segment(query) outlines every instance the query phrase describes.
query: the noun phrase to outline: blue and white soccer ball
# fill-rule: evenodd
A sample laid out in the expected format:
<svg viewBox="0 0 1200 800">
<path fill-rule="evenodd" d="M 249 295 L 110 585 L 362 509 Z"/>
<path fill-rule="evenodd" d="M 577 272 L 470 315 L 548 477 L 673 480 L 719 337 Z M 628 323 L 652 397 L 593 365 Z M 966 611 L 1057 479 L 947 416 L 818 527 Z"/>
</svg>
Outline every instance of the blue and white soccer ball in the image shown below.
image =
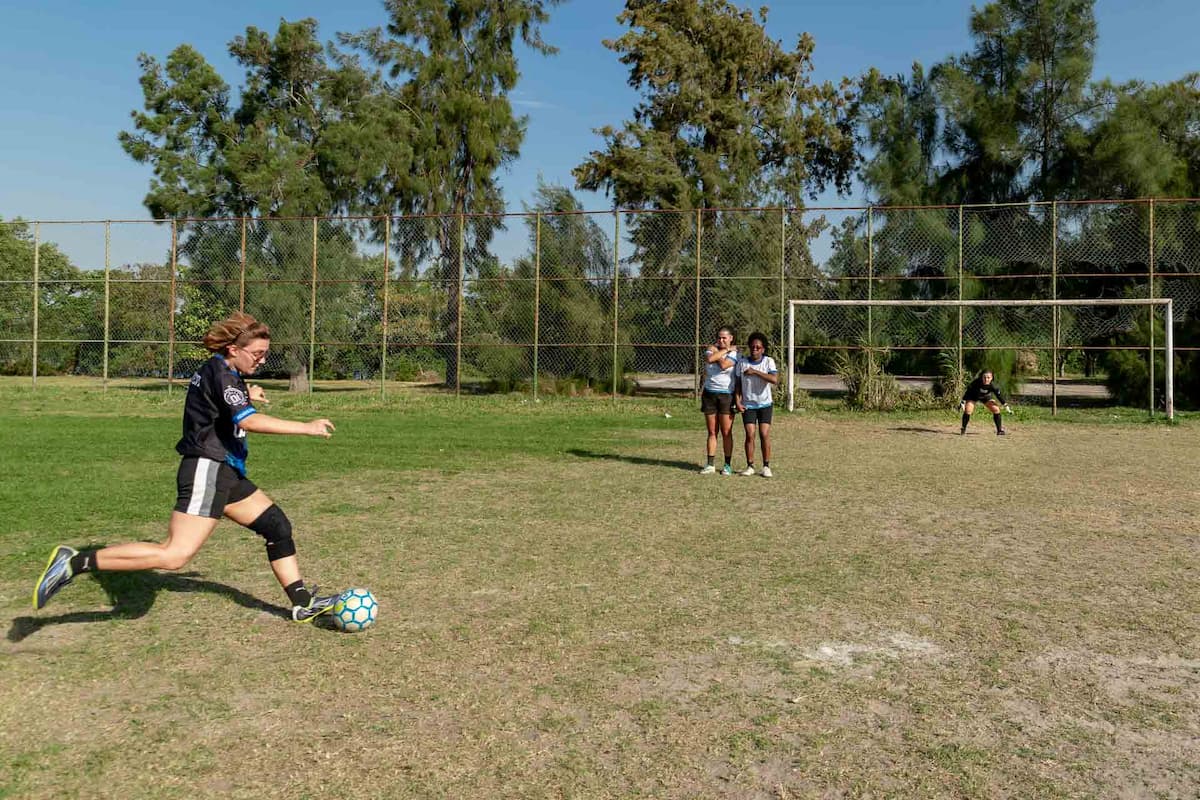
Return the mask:
<svg viewBox="0 0 1200 800">
<path fill-rule="evenodd" d="M 363 588 L 353 588 L 345 591 L 340 595 L 331 612 L 332 619 L 336 628 L 348 632 L 356 632 L 361 631 L 373 625 L 376 620 L 379 606 L 377 600 L 370 590 Z"/>
</svg>

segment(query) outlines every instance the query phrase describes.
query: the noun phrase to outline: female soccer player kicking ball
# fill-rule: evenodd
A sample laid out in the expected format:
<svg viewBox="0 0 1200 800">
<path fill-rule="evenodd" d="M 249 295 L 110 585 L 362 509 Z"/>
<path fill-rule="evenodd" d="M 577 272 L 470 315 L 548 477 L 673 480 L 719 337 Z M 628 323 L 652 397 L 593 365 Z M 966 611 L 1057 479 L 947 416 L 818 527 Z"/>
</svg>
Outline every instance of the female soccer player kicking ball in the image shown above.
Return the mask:
<svg viewBox="0 0 1200 800">
<path fill-rule="evenodd" d="M 960 435 L 964 435 L 977 402 L 982 402 L 992 413 L 997 435 L 1006 435 L 1000 413 L 1002 404 L 1004 412 L 1013 413 L 1005 398 L 1002 391 L 998 385 L 994 383 L 994 373 L 990 370 L 984 370 L 967 388 L 960 403 L 959 409 L 963 411 L 960 431 Z"/>
<path fill-rule="evenodd" d="M 754 476 L 754 458 L 756 429 L 760 438 L 763 458 L 762 477 L 773 477 L 770 466 L 771 452 L 770 431 L 772 419 L 773 403 L 772 387 L 778 383 L 778 371 L 774 360 L 766 354 L 767 341 L 765 335 L 759 332 L 753 332 L 748 339 L 749 356 L 739 360 L 736 370 L 738 381 L 735 396 L 737 409 L 742 412 L 745 438 L 746 469 L 738 474 L 745 476 Z"/>
<path fill-rule="evenodd" d="M 175 448 L 182 458 L 177 474 L 177 501 L 170 519 L 166 540 L 161 543 L 137 542 L 119 544 L 92 551 L 79 551 L 63 545 L 55 549 L 33 592 L 33 607 L 39 610 L 77 575 L 96 571 L 179 570 L 192 559 L 224 516 L 264 537 L 269 565 L 292 604 L 292 620 L 303 623 L 331 609 L 339 596 L 317 596 L 317 586 L 307 586 L 301 579 L 290 522 L 281 509 L 246 477 L 246 432 L 330 437 L 335 426 L 326 418 L 303 422 L 278 419 L 259 412 L 253 403 L 268 403 L 261 387 L 245 385 L 244 376 L 253 374 L 266 359 L 270 341 L 269 329 L 250 315 L 239 313 L 212 325 L 202 343 L 213 355 L 192 377 L 183 412 L 183 436 Z"/>
</svg>

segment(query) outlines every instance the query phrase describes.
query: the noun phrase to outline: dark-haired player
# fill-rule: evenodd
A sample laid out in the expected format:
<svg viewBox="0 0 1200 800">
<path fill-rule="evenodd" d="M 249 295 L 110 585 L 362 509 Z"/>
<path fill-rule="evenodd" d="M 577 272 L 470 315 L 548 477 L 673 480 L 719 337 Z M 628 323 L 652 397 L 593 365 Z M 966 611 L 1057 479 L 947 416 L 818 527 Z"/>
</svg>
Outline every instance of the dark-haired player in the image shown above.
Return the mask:
<svg viewBox="0 0 1200 800">
<path fill-rule="evenodd" d="M 223 515 L 263 536 L 270 567 L 292 603 L 292 619 L 303 623 L 332 608 L 338 596 L 316 596 L 316 588 L 302 582 L 289 519 L 270 498 L 246 477 L 246 432 L 330 437 L 335 426 L 326 418 L 303 422 L 278 419 L 259 412 L 253 402 L 268 403 L 260 386 L 247 386 L 243 377 L 254 373 L 267 357 L 271 337 L 266 325 L 241 312 L 212 325 L 202 343 L 214 355 L 193 375 L 185 402 L 182 437 L 175 448 L 182 458 L 177 474 L 177 499 L 164 543 L 131 542 L 83 552 L 61 545 L 54 550 L 33 592 L 33 608 L 40 609 L 77 575 L 95 571 L 180 570 L 194 557 Z"/>
<path fill-rule="evenodd" d="M 1007 435 L 1002 425 L 1001 410 L 1012 413 L 1000 387 L 994 381 L 994 373 L 990 370 L 983 370 L 968 386 L 963 396 L 959 407 L 962 412 L 960 435 L 965 434 L 972 414 L 977 403 L 983 403 L 992 413 L 997 435 Z"/>
<path fill-rule="evenodd" d="M 745 438 L 746 469 L 738 474 L 745 476 L 754 476 L 754 456 L 756 431 L 760 439 L 763 459 L 762 476 L 769 478 L 773 475 L 770 467 L 771 451 L 770 429 L 772 421 L 773 403 L 772 387 L 778 383 L 778 369 L 773 359 L 766 354 L 767 340 L 764 334 L 756 331 L 748 337 L 749 355 L 741 357 L 736 368 L 737 384 L 735 399 L 737 409 L 742 412 Z"/>
</svg>

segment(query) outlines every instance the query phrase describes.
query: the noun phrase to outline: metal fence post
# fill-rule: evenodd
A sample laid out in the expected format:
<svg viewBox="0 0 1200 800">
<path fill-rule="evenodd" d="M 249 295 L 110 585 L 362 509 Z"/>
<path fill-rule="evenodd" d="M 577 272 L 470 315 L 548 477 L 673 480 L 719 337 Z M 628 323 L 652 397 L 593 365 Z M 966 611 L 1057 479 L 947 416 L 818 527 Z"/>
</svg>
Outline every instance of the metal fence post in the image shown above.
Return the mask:
<svg viewBox="0 0 1200 800">
<path fill-rule="evenodd" d="M 462 337 L 465 279 L 465 216 L 461 211 L 458 216 L 459 227 L 458 234 L 458 256 L 457 309 L 455 326 L 456 330 L 456 386 L 456 396 L 461 396 L 462 350 Z"/>
<path fill-rule="evenodd" d="M 957 210 L 958 218 L 958 263 L 959 269 L 958 298 L 961 302 L 964 298 L 964 238 L 963 215 L 963 207 L 960 203 Z M 957 348 L 958 370 L 960 377 L 964 368 L 963 345 L 963 330 L 964 326 L 963 313 L 963 307 L 960 303 L 958 310 L 958 341 Z"/>
<path fill-rule="evenodd" d="M 794 411 L 795 379 L 795 327 L 794 323 L 795 315 L 795 304 L 789 301 L 788 306 L 787 357 L 787 368 L 788 372 L 787 387 L 787 411 Z"/>
<path fill-rule="evenodd" d="M 693 392 L 694 399 L 699 397 L 702 378 L 699 353 L 701 330 L 701 271 L 702 213 L 700 209 L 696 209 L 695 224 L 695 286 L 694 309 L 694 369 Z"/>
<path fill-rule="evenodd" d="M 787 211 L 785 207 L 780 207 L 781 218 L 780 231 L 780 239 L 781 251 L 779 269 L 780 267 L 780 331 L 776 342 L 782 342 L 784 335 L 786 296 L 787 292 L 786 285 L 786 239 Z"/>
<path fill-rule="evenodd" d="M 239 312 L 245 312 L 245 286 L 247 255 L 247 246 L 246 217 L 241 217 L 241 249 L 240 268 L 239 291 Z"/>
<path fill-rule="evenodd" d="M 315 329 L 316 307 L 317 263 L 317 230 L 318 222 L 317 218 L 313 216 L 312 223 L 311 283 L 310 288 L 310 333 L 308 394 L 312 393 L 315 380 Z"/>
<path fill-rule="evenodd" d="M 869 206 L 867 210 L 867 222 L 868 244 L 867 260 L 868 282 L 867 286 L 869 303 L 873 298 L 873 207 Z M 867 305 L 867 340 L 868 346 L 873 346 L 873 306 Z"/>
<path fill-rule="evenodd" d="M 617 396 L 618 331 L 619 305 L 619 244 L 620 232 L 619 211 L 614 210 L 614 241 L 613 264 L 613 323 L 612 328 L 613 332 L 612 353 L 612 399 L 615 400 Z"/>
<path fill-rule="evenodd" d="M 389 329 L 389 295 L 390 273 L 390 240 L 391 228 L 389 215 L 384 219 L 385 231 L 384 268 L 382 290 L 382 320 L 380 386 L 382 399 L 386 397 L 386 370 Z"/>
<path fill-rule="evenodd" d="M 107 390 L 109 383 L 109 359 L 110 325 L 110 255 L 111 221 L 106 221 L 105 226 L 104 294 L 103 331 L 103 346 L 102 373 L 103 387 Z"/>
<path fill-rule="evenodd" d="M 32 388 L 37 389 L 38 361 L 39 315 L 40 295 L 40 222 L 34 225 L 33 281 L 32 286 L 32 363 L 31 370 Z"/>
<path fill-rule="evenodd" d="M 1056 304 L 1052 310 L 1052 416 L 1057 416 L 1057 379 L 1059 359 L 1060 325 L 1060 313 L 1059 308 Z M 1051 247 L 1052 267 L 1052 300 L 1058 300 L 1057 287 L 1058 267 L 1057 262 L 1058 228 L 1057 201 L 1051 203 L 1052 238 Z"/>
<path fill-rule="evenodd" d="M 540 211 L 535 214 L 535 255 L 534 264 L 535 268 L 534 285 L 533 332 L 532 394 L 535 401 L 538 397 L 539 354 L 540 318 L 540 270 L 541 248 L 541 227 L 542 215 Z"/>
<path fill-rule="evenodd" d="M 1155 333 L 1154 328 L 1155 310 L 1153 306 L 1148 306 L 1149 326 L 1149 416 L 1153 418 L 1155 410 L 1155 372 L 1154 353 Z M 1151 299 L 1155 297 L 1154 285 L 1155 263 L 1155 201 L 1153 197 L 1149 200 L 1148 241 L 1149 248 L 1148 261 L 1148 276 L 1149 282 L 1148 295 Z"/>
<path fill-rule="evenodd" d="M 177 299 L 177 291 L 176 278 L 178 258 L 178 221 L 173 219 L 171 231 L 171 254 L 170 287 L 168 330 L 167 379 L 168 385 L 168 394 L 172 394 L 173 388 L 174 353 L 175 343 L 175 322 Z"/>
<path fill-rule="evenodd" d="M 1168 298 L 1165 307 L 1165 407 L 1168 420 L 1174 420 L 1174 355 L 1173 312 L 1173 300 Z"/>
</svg>

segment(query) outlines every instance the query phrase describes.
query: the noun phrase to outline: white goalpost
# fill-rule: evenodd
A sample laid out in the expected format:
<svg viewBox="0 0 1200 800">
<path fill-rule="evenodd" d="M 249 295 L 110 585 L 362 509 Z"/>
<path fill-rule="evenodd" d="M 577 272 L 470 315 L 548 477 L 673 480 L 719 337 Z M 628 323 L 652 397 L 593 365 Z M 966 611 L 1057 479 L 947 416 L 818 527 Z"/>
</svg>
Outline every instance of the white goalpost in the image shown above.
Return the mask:
<svg viewBox="0 0 1200 800">
<path fill-rule="evenodd" d="M 797 309 L 812 309 L 814 314 L 825 308 L 866 309 L 865 334 L 860 331 L 860 343 L 844 343 L 832 346 L 841 348 L 903 346 L 892 343 L 876 345 L 871 312 L 878 308 L 908 309 L 917 315 L 935 308 L 958 309 L 957 341 L 914 349 L 933 349 L 957 350 L 961 366 L 962 351 L 977 349 L 1035 349 L 1054 350 L 1056 359 L 1059 349 L 1094 349 L 1083 346 L 1061 345 L 1060 315 L 1063 309 L 1087 309 L 1111 307 L 1145 307 L 1152 310 L 1159 307 L 1163 308 L 1165 369 L 1165 412 L 1169 420 L 1174 418 L 1174 361 L 1173 306 L 1171 298 L 1123 298 L 1117 299 L 994 300 L 828 300 L 794 299 L 788 302 L 787 327 L 788 410 L 794 410 L 795 398 L 796 337 Z M 973 308 L 1001 309 L 1046 308 L 1052 310 L 1049 341 L 1017 342 L 999 346 L 979 347 L 964 344 L 964 310 Z M 1154 400 L 1154 327 L 1152 322 L 1149 335 L 1150 407 L 1153 414 Z M 1089 329 L 1092 334 L 1124 330 L 1112 320 L 1105 320 L 1103 326 L 1092 325 Z M 1056 371 L 1056 363 L 1051 370 L 1053 376 Z"/>
</svg>

